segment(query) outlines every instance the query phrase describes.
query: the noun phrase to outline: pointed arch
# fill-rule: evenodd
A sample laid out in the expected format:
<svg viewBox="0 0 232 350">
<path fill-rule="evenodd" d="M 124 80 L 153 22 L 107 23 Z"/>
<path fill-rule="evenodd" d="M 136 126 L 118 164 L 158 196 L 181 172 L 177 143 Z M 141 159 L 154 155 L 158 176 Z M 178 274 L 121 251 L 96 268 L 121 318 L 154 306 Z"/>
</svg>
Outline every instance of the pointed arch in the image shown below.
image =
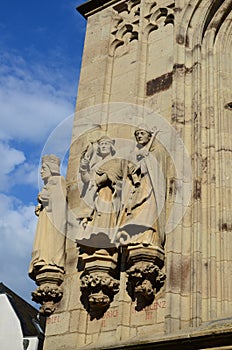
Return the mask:
<svg viewBox="0 0 232 350">
<path fill-rule="evenodd" d="M 190 234 L 185 227 L 179 228 L 184 242 L 187 232 L 191 235 L 189 242 L 189 247 L 193 272 L 190 277 L 191 281 L 183 299 L 180 303 L 180 310 L 184 309 L 188 298 L 190 307 L 189 314 L 190 326 L 199 326 L 202 322 L 226 316 L 232 312 L 232 298 L 228 291 L 232 289 L 231 281 L 226 277 L 227 265 L 232 262 L 232 254 L 226 248 L 232 240 L 232 209 L 231 200 L 228 196 L 232 193 L 232 180 L 226 175 L 232 172 L 232 143 L 228 133 L 232 128 L 232 111 L 224 106 L 229 106 L 232 101 L 232 91 L 231 87 L 232 75 L 232 62 L 231 58 L 232 46 L 232 0 L 192 0 L 185 2 L 184 7 L 177 7 L 184 2 L 176 0 L 175 38 L 176 44 L 173 73 L 173 102 L 172 121 L 174 126 L 182 137 L 192 158 L 192 168 L 194 176 L 194 186 L 198 191 L 198 197 L 193 195 L 190 219 L 192 223 Z M 186 256 L 182 256 L 182 263 L 185 264 Z M 180 312 L 179 319 L 183 317 Z"/>
</svg>

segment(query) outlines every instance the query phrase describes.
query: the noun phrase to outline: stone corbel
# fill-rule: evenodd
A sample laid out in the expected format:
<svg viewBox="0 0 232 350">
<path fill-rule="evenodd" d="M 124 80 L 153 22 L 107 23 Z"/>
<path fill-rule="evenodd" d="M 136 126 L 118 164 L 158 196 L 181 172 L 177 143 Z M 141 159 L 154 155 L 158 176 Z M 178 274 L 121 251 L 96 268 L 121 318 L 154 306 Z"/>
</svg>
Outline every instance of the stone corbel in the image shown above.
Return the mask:
<svg viewBox="0 0 232 350">
<path fill-rule="evenodd" d="M 145 306 L 150 305 L 153 301 L 155 296 L 160 290 L 164 284 L 166 276 L 162 269 L 164 265 L 164 251 L 161 247 L 157 246 L 144 246 L 143 244 L 134 245 L 128 246 L 127 250 L 128 256 L 128 267 L 127 271 L 128 279 L 127 290 L 133 301 L 137 301 L 136 309 L 139 310 L 143 309 Z"/>
<path fill-rule="evenodd" d="M 104 249 L 100 249 L 89 255 L 85 253 L 81 255 L 82 262 L 84 266 L 84 270 L 81 276 L 81 289 L 82 293 L 81 300 L 84 306 L 87 310 L 92 318 L 98 318 L 102 317 L 104 313 L 108 308 L 113 299 L 115 294 L 119 291 L 119 282 L 116 278 L 117 264 L 117 254 L 115 251 L 112 255 Z"/>
<path fill-rule="evenodd" d="M 53 313 L 56 308 L 57 303 L 61 301 L 63 294 L 61 285 L 63 281 L 64 277 L 64 271 L 60 269 L 53 266 L 49 266 L 47 265 L 40 269 L 36 277 L 36 283 L 38 287 L 32 294 L 32 300 L 37 303 L 41 304 L 39 311 L 43 316 L 49 316 Z"/>
</svg>

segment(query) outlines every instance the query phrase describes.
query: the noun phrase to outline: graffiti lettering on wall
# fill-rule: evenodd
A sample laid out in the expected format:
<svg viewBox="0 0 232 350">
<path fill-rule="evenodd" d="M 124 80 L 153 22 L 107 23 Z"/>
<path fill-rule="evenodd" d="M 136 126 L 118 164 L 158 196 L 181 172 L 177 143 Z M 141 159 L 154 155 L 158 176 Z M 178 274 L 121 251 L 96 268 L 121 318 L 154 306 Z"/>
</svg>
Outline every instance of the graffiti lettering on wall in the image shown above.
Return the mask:
<svg viewBox="0 0 232 350">
<path fill-rule="evenodd" d="M 145 314 L 145 320 L 152 320 L 153 318 L 154 311 L 156 311 L 160 309 L 165 309 L 166 307 L 166 301 L 164 300 L 158 300 L 160 301 L 155 301 L 153 304 L 146 307 L 145 308 L 143 311 Z M 141 312 L 139 312 L 134 309 L 132 309 L 132 313 L 135 314 L 137 314 Z"/>
<path fill-rule="evenodd" d="M 145 320 L 152 320 L 153 318 L 154 311 L 156 311 L 160 309 L 165 309 L 166 307 L 166 301 L 164 300 L 158 300 L 160 301 L 156 301 L 151 305 L 147 306 L 144 310 L 140 312 L 136 311 L 134 307 L 132 307 L 131 311 L 133 315 L 138 314 L 138 316 L 141 312 L 144 314 L 145 318 Z M 111 319 L 116 318 L 118 317 L 119 313 L 118 309 L 114 309 L 112 310 L 108 310 L 104 315 L 102 319 L 102 327 L 106 327 L 107 321 L 107 320 Z"/>
<path fill-rule="evenodd" d="M 115 310 L 110 310 L 105 313 L 103 317 L 102 323 L 102 327 L 105 327 L 106 325 L 106 320 L 109 319 L 110 319 L 118 317 L 118 309 L 113 309 Z"/>
<path fill-rule="evenodd" d="M 53 315 L 55 316 L 51 316 L 48 318 L 47 319 L 46 323 L 49 324 L 56 324 L 61 322 L 60 316 L 58 315 Z"/>
</svg>

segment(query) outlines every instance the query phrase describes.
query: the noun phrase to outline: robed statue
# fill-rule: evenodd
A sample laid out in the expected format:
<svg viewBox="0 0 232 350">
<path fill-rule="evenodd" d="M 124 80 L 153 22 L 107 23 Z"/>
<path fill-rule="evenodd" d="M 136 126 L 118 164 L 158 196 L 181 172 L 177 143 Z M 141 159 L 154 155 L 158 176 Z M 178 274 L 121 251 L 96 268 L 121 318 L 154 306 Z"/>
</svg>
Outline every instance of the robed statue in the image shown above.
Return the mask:
<svg viewBox="0 0 232 350">
<path fill-rule="evenodd" d="M 42 159 L 41 175 L 44 185 L 41 191 L 38 195 L 38 204 L 35 209 L 35 213 L 38 217 L 38 220 L 31 261 L 29 271 L 29 276 L 35 280 L 38 273 L 48 268 L 48 267 L 53 271 L 64 272 L 65 243 L 66 221 L 66 192 L 65 179 L 60 174 L 60 159 L 54 155 L 45 155 Z"/>
<path fill-rule="evenodd" d="M 133 244 L 142 243 L 148 245 L 157 245 L 163 247 L 165 240 L 166 208 L 167 184 L 167 177 L 168 165 L 167 154 L 164 148 L 155 140 L 159 130 L 150 128 L 144 124 L 136 128 L 134 135 L 136 140 L 136 144 L 135 148 L 128 157 L 127 168 L 127 173 L 122 192 L 121 212 L 118 224 L 118 232 L 116 236 L 121 243 L 128 244 Z"/>
<path fill-rule="evenodd" d="M 166 200 L 167 188 L 166 184 L 168 167 L 167 153 L 164 148 L 156 139 L 159 130 L 150 128 L 146 125 L 141 125 L 136 128 L 134 135 L 136 142 L 135 149 L 129 151 L 125 149 L 123 158 L 117 156 L 117 151 L 115 145 L 115 141 L 105 135 L 95 142 L 89 144 L 81 156 L 79 170 L 81 181 L 81 196 L 86 204 L 79 211 L 78 218 L 82 224 L 83 236 L 88 237 L 93 233 L 105 232 L 109 237 L 112 243 L 120 244 L 141 243 L 163 246 L 165 239 L 166 209 Z"/>
<path fill-rule="evenodd" d="M 107 136 L 102 136 L 100 139 L 93 143 L 89 144 L 83 153 L 80 160 L 80 166 L 79 171 L 81 179 L 81 197 L 85 204 L 79 212 L 79 219 L 86 234 L 91 233 L 98 233 L 100 232 L 109 234 L 110 229 L 114 229 L 117 224 L 117 219 L 120 211 L 121 199 L 121 191 L 123 175 L 123 171 L 122 160 L 116 157 L 115 141 Z"/>
<path fill-rule="evenodd" d="M 82 302 L 93 318 L 96 310 L 105 310 L 110 304 L 118 290 L 117 270 L 118 246 L 124 246 L 122 253 L 126 261 L 126 268 L 128 277 L 127 290 L 133 301 L 137 298 L 137 309 L 139 310 L 152 303 L 154 296 L 163 286 L 165 279 L 165 274 L 162 270 L 164 264 L 165 224 L 166 226 L 167 207 L 169 166 L 170 160 L 164 147 L 156 140 L 159 130 L 150 128 L 146 125 L 140 125 L 134 132 L 135 142 L 132 149 L 130 141 L 121 149 L 117 149 L 114 140 L 105 135 L 95 142 L 89 143 L 80 157 L 79 174 L 79 187 L 82 204 L 79 208 L 77 218 L 81 233 L 78 238 L 77 243 L 81 250 L 81 254 L 83 273 L 81 277 L 82 289 Z M 117 286 L 116 290 L 112 289 L 113 285 Z"/>
</svg>

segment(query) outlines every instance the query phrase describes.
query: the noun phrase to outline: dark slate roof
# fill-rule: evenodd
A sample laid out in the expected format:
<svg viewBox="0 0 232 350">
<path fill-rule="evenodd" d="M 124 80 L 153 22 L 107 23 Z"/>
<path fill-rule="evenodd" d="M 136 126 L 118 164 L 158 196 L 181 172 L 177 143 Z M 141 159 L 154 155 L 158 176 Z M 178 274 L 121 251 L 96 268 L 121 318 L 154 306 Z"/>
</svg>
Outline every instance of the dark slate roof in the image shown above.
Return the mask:
<svg viewBox="0 0 232 350">
<path fill-rule="evenodd" d="M 88 16 L 88 15 L 100 10 L 116 2 L 118 0 L 87 0 L 87 1 L 80 5 L 76 8 L 79 13 L 81 13 L 86 19 Z"/>
<path fill-rule="evenodd" d="M 28 303 L 23 299 L 16 294 L 2 283 L 0 283 L 0 294 L 6 294 L 12 306 L 20 321 L 23 334 L 24 337 L 31 336 L 43 337 L 43 333 L 45 329 L 45 318 L 40 316 L 40 320 L 37 319 L 38 311 L 38 310 Z M 37 327 L 38 323 L 40 327 L 42 331 L 42 333 L 40 330 L 38 326 Z"/>
</svg>

